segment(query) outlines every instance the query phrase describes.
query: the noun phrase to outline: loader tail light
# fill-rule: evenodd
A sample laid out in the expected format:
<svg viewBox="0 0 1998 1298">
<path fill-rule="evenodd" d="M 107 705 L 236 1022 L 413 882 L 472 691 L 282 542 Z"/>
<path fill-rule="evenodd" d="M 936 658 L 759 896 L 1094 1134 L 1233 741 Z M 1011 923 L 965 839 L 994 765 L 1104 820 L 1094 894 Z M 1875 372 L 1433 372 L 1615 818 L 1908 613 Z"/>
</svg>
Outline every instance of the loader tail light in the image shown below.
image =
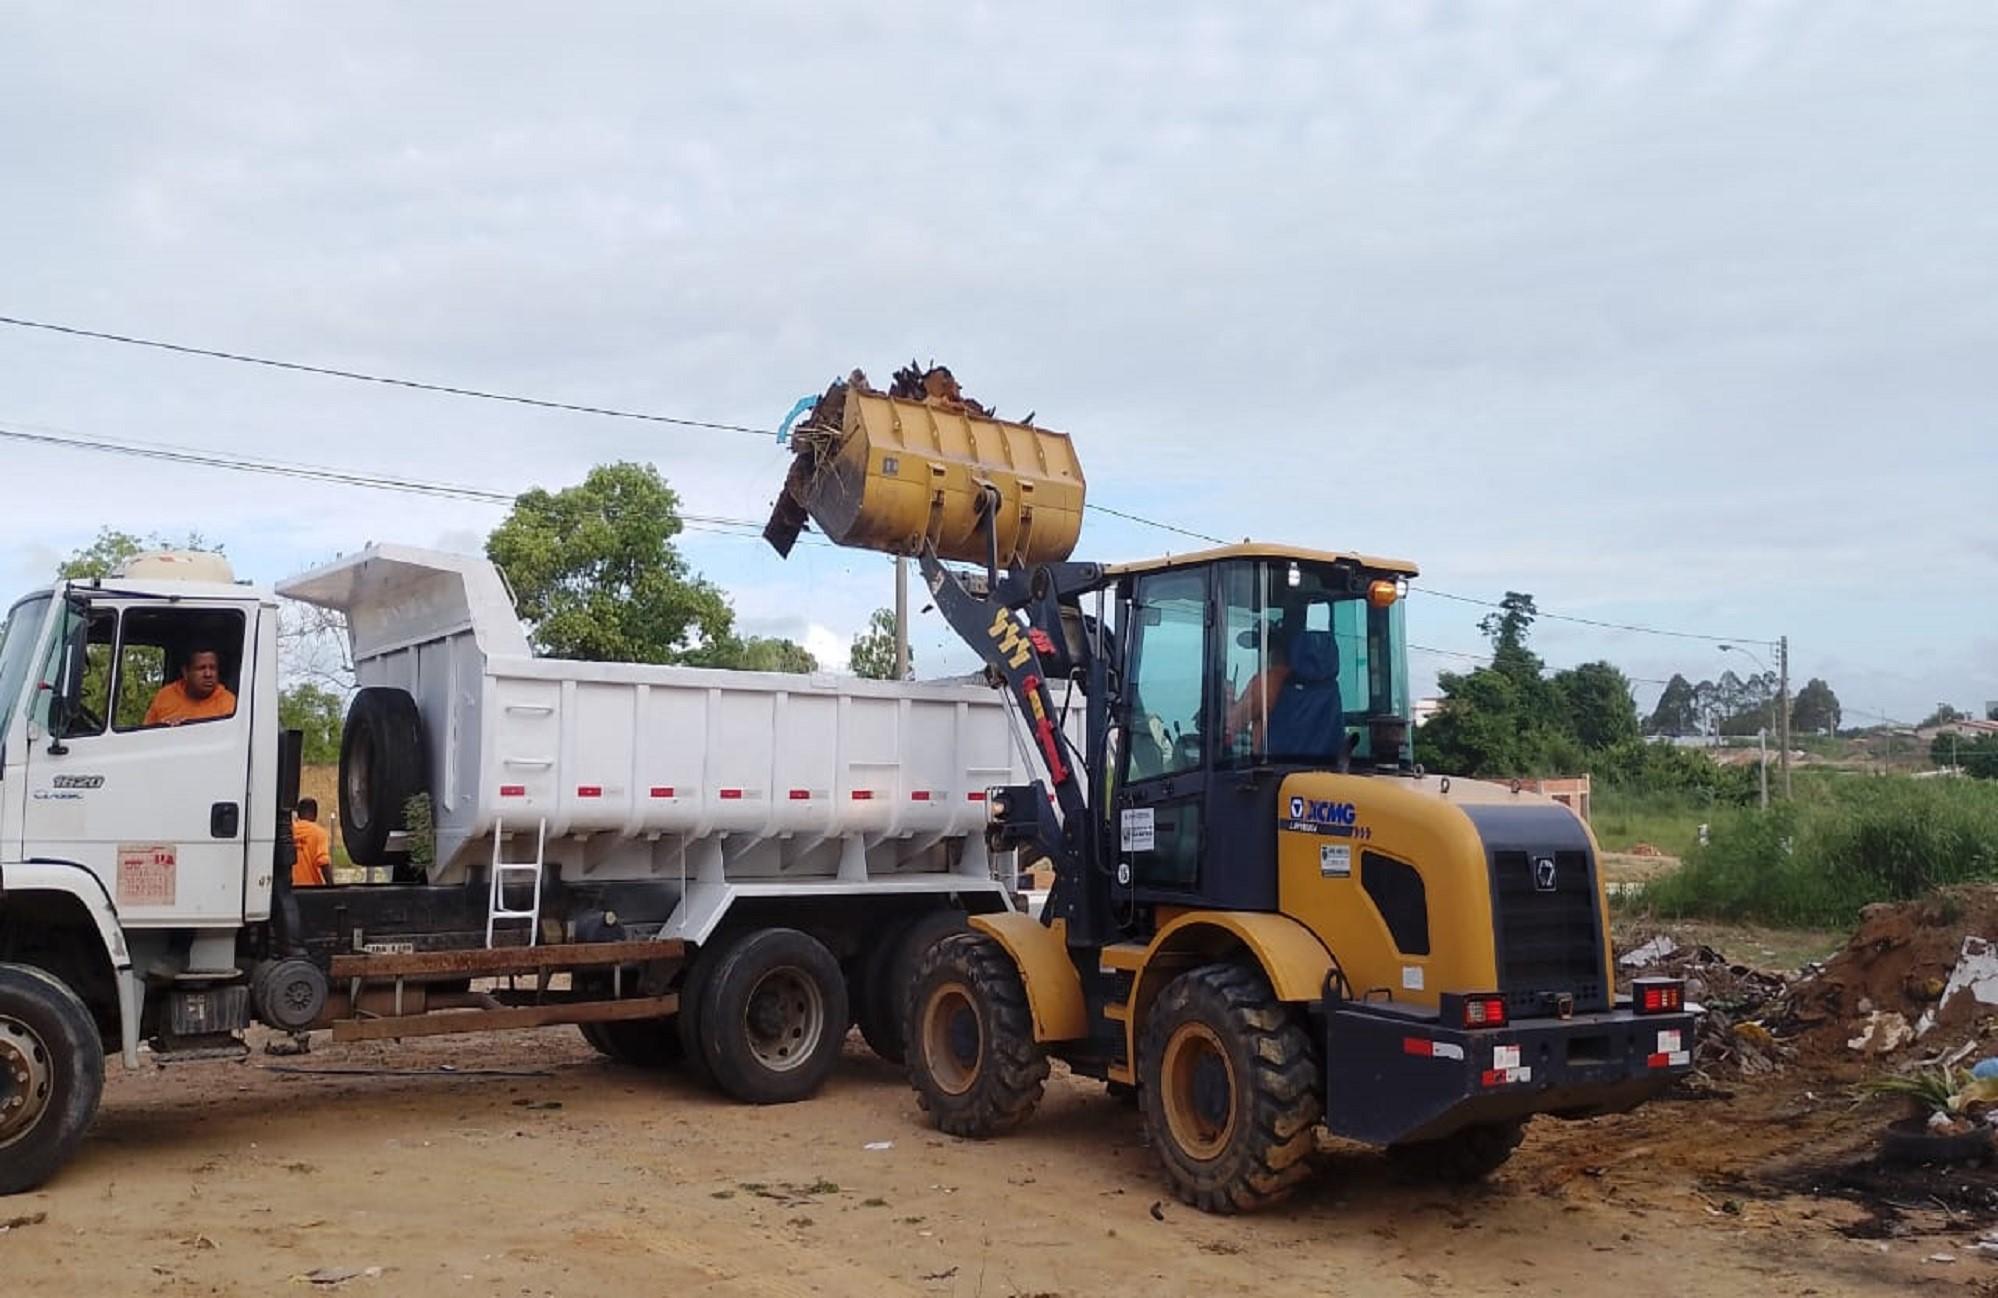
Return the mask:
<svg viewBox="0 0 1998 1298">
<path fill-rule="evenodd" d="M 1466 1029 L 1479 1029 L 1503 1027 L 1508 1023 L 1507 1005 L 1503 996 L 1494 994 L 1469 995 L 1463 1000 L 1462 1021 Z"/>
<path fill-rule="evenodd" d="M 1676 1013 L 1684 1009 L 1684 985 L 1682 981 L 1671 979 L 1636 979 L 1632 986 L 1633 1008 L 1640 1014 Z"/>
</svg>

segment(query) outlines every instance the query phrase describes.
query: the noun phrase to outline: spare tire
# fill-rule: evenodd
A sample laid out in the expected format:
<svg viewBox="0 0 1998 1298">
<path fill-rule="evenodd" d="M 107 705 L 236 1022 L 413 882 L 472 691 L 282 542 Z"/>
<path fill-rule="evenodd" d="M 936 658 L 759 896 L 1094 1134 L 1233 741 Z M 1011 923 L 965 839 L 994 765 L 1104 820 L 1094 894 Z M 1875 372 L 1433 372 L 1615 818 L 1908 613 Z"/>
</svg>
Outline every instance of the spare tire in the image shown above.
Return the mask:
<svg viewBox="0 0 1998 1298">
<path fill-rule="evenodd" d="M 362 866 L 394 865 L 401 854 L 390 854 L 389 834 L 406 829 L 405 807 L 410 798 L 426 792 L 426 759 L 421 722 L 414 700 L 402 689 L 370 686 L 359 691 L 348 711 L 341 746 L 339 790 L 339 810 L 343 841 L 352 860 Z"/>
</svg>

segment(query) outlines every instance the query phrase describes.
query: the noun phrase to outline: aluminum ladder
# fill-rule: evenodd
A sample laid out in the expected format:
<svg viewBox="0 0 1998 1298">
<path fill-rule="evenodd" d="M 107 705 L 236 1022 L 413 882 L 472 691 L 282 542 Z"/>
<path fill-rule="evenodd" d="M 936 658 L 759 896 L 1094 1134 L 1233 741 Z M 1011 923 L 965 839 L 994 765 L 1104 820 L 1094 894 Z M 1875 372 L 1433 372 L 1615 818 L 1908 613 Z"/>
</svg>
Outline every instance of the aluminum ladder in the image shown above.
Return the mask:
<svg viewBox="0 0 1998 1298">
<path fill-rule="evenodd" d="M 489 907 L 486 931 L 486 946 L 493 949 L 496 929 L 499 924 L 524 922 L 526 926 L 526 946 L 537 945 L 539 913 L 545 860 L 546 819 L 542 818 L 538 823 L 535 855 L 532 862 L 506 862 L 500 859 L 504 834 L 502 825 L 496 818 L 493 833 L 493 850 L 489 888 Z M 511 909 L 506 904 L 506 887 L 510 883 L 532 883 L 532 901 L 527 909 Z"/>
</svg>

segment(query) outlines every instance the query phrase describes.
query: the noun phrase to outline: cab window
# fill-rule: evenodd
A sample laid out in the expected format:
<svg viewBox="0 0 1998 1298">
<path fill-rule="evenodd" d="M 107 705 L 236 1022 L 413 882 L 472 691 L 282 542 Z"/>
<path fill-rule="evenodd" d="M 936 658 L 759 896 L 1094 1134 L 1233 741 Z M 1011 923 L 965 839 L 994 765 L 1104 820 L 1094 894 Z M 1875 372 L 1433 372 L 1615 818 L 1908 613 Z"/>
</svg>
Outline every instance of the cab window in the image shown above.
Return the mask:
<svg viewBox="0 0 1998 1298">
<path fill-rule="evenodd" d="M 116 653 L 114 727 L 125 730 L 223 720 L 235 715 L 240 680 L 244 619 L 240 611 L 201 609 L 129 609 L 124 615 Z M 212 686 L 198 671 L 196 681 L 185 680 L 190 664 L 202 668 L 204 654 L 215 655 Z"/>
<path fill-rule="evenodd" d="M 52 642 L 43 678 L 50 688 L 41 691 L 35 703 L 34 719 L 45 728 L 50 725 L 50 710 L 62 672 L 64 657 L 79 618 L 85 619 L 85 660 L 83 677 L 78 694 L 78 706 L 62 725 L 62 738 L 84 738 L 102 733 L 107 724 L 117 623 L 116 614 L 112 610 L 98 609 L 82 612 L 66 609 L 63 628 Z"/>
<path fill-rule="evenodd" d="M 1204 756 L 1201 713 L 1206 625 L 1206 580 L 1202 570 L 1153 573 L 1138 579 L 1133 604 L 1133 661 L 1128 692 L 1129 720 L 1127 743 L 1129 780 L 1141 780 L 1198 769 Z"/>
</svg>

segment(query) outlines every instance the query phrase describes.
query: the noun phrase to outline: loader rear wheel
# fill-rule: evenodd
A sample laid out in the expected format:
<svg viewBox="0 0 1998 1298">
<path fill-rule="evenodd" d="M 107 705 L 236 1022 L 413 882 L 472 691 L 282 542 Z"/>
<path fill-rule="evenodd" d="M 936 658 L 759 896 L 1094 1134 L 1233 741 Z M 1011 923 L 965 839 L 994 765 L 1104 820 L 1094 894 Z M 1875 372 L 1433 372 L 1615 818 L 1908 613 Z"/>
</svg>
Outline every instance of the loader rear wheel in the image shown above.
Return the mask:
<svg viewBox="0 0 1998 1298">
<path fill-rule="evenodd" d="M 1280 1200 L 1309 1175 L 1314 1127 L 1321 1115 L 1321 1082 L 1308 1037 L 1293 1009 L 1278 1000 L 1260 973 L 1235 965 L 1219 964 L 1194 969 L 1169 983 L 1149 1012 L 1140 1053 L 1143 1110 L 1150 1139 L 1179 1198 L 1207 1212 L 1229 1213 L 1259 1208 Z"/>
<path fill-rule="evenodd" d="M 1412 1178 L 1468 1183 L 1484 1180 L 1505 1163 L 1523 1140 L 1526 1123 L 1523 1119 L 1473 1125 L 1440 1139 L 1389 1147 L 1387 1153 L 1392 1163 L 1404 1174 Z"/>
<path fill-rule="evenodd" d="M 0 1196 L 37 1189 L 64 1165 L 74 1153 L 97 1110 L 103 1087 L 103 1048 L 95 1022 L 75 992 L 51 975 L 30 965 L 0 965 Z"/>
<path fill-rule="evenodd" d="M 1048 1058 L 1035 1038 L 1031 1013 L 1019 970 L 1002 946 L 988 935 L 965 931 L 932 943 L 920 955 L 910 988 L 905 1032 L 908 1073 L 921 1105 L 938 1129 L 960 1137 L 983 1139 L 1006 1132 L 1027 1119 L 1040 1102 L 1049 1070 Z"/>
<path fill-rule="evenodd" d="M 817 938 L 790 928 L 766 928 L 749 934 L 730 946 L 707 974 L 699 996 L 699 1040 L 703 1058 L 717 1086 L 736 1098 L 758 1104 L 787 1103 L 807 1098 L 821 1087 L 837 1064 L 850 1021 L 845 983 L 837 960 Z"/>
<path fill-rule="evenodd" d="M 858 1025 L 866 1042 L 878 1056 L 892 1063 L 904 1063 L 906 1054 L 905 1027 L 910 989 L 919 961 L 932 944 L 944 936 L 967 930 L 966 914 L 954 908 L 926 911 L 903 925 L 865 955 L 860 986 Z"/>
</svg>

